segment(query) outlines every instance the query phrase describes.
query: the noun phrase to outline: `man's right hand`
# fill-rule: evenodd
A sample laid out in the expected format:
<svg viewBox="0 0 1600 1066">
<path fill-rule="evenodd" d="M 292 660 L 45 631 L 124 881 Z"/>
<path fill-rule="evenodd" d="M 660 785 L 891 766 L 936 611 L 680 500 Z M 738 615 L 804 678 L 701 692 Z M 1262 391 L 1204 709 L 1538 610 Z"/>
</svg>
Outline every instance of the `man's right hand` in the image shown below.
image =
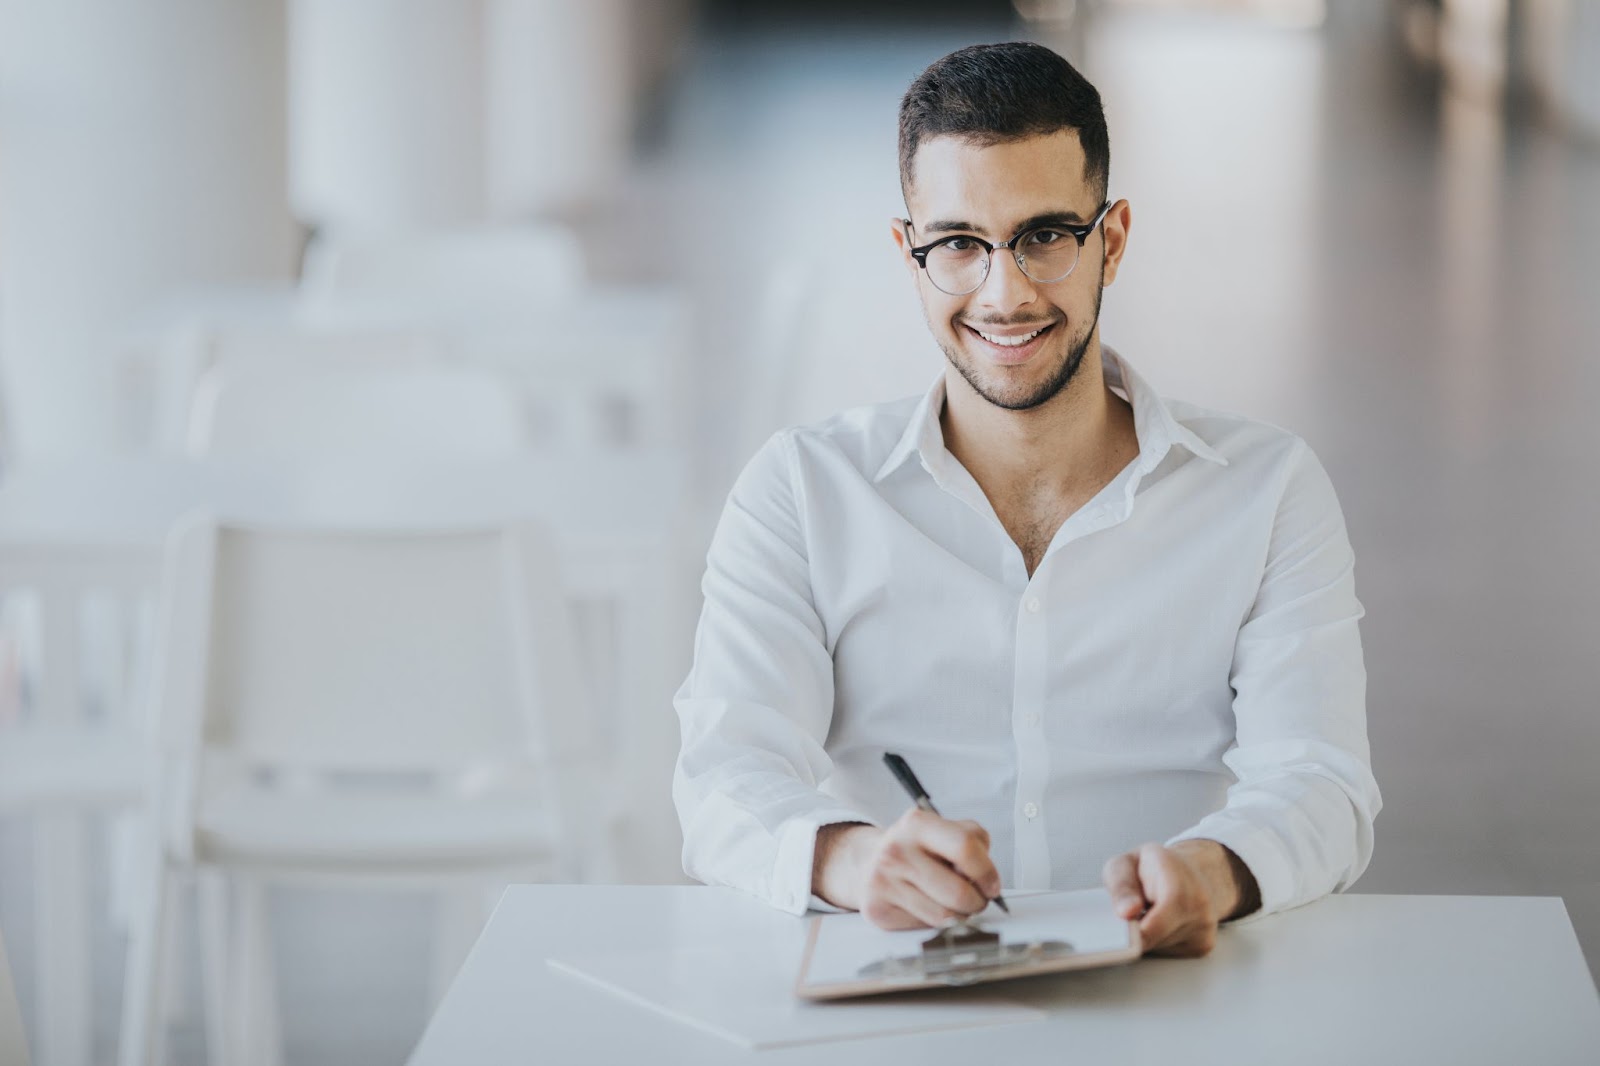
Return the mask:
<svg viewBox="0 0 1600 1066">
<path fill-rule="evenodd" d="M 813 865 L 813 892 L 835 906 L 862 912 L 873 924 L 886 929 L 938 927 L 982 911 L 1001 890 L 1001 879 L 989 854 L 990 836 L 975 821 L 954 822 L 914 807 L 887 829 L 856 823 L 828 825 L 818 830 Z"/>
</svg>

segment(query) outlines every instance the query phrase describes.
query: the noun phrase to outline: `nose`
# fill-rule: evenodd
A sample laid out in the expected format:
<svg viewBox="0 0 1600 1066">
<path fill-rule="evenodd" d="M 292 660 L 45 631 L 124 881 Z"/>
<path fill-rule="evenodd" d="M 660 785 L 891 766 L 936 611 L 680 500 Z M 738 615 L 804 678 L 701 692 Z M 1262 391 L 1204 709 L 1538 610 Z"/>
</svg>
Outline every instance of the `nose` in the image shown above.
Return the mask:
<svg viewBox="0 0 1600 1066">
<path fill-rule="evenodd" d="M 976 293 L 981 306 L 993 309 L 1004 314 L 1031 303 L 1038 296 L 1034 283 L 1020 268 L 1013 253 L 1008 249 L 997 249 L 991 254 L 988 273 Z"/>
</svg>

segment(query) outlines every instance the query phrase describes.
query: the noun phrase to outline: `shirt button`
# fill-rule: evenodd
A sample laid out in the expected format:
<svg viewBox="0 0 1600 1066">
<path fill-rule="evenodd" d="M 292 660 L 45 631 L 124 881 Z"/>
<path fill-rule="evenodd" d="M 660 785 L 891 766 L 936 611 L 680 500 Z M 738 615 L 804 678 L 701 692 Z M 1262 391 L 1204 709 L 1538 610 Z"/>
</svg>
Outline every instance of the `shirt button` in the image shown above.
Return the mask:
<svg viewBox="0 0 1600 1066">
<path fill-rule="evenodd" d="M 1036 713 L 1031 713 L 1026 716 L 1026 724 L 1030 727 L 1038 727 L 1040 723 L 1040 715 Z"/>
<path fill-rule="evenodd" d="M 1027 819 L 1032 820 L 1038 816 L 1039 810 L 1037 804 L 1030 802 L 1023 807 L 1023 814 Z"/>
<path fill-rule="evenodd" d="M 1041 604 L 1038 598 L 1034 597 L 1028 599 L 1025 605 L 1028 612 L 1033 613 L 1037 613 L 1040 609 Z"/>
</svg>

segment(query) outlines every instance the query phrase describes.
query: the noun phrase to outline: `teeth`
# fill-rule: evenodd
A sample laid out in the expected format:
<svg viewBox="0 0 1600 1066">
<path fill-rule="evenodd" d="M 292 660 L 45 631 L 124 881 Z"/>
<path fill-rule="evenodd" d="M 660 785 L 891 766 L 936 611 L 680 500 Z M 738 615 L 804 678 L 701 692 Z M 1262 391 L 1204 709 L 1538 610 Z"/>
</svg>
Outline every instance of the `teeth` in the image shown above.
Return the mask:
<svg viewBox="0 0 1600 1066">
<path fill-rule="evenodd" d="M 983 339 L 998 346 L 1015 347 L 1025 344 L 1041 333 L 1043 328 L 1027 334 L 1008 337 L 998 336 L 975 330 Z"/>
</svg>

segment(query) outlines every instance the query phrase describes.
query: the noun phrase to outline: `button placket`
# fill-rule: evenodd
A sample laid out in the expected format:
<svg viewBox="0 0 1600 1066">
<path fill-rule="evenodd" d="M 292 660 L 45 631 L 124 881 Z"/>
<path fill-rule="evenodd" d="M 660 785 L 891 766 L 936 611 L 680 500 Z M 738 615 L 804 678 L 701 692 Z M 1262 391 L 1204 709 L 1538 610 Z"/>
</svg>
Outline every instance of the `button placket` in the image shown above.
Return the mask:
<svg viewBox="0 0 1600 1066">
<path fill-rule="evenodd" d="M 1017 764 L 1017 780 L 1013 811 L 1013 825 L 1016 843 L 1014 881 L 1019 889 L 1041 889 L 1050 887 L 1051 856 L 1041 807 L 1050 771 L 1049 752 L 1039 733 L 1046 692 L 1048 653 L 1048 616 L 1040 594 L 1045 567 L 1039 567 L 1023 594 L 1016 617 L 1016 657 L 1014 666 L 1013 733 Z"/>
</svg>

